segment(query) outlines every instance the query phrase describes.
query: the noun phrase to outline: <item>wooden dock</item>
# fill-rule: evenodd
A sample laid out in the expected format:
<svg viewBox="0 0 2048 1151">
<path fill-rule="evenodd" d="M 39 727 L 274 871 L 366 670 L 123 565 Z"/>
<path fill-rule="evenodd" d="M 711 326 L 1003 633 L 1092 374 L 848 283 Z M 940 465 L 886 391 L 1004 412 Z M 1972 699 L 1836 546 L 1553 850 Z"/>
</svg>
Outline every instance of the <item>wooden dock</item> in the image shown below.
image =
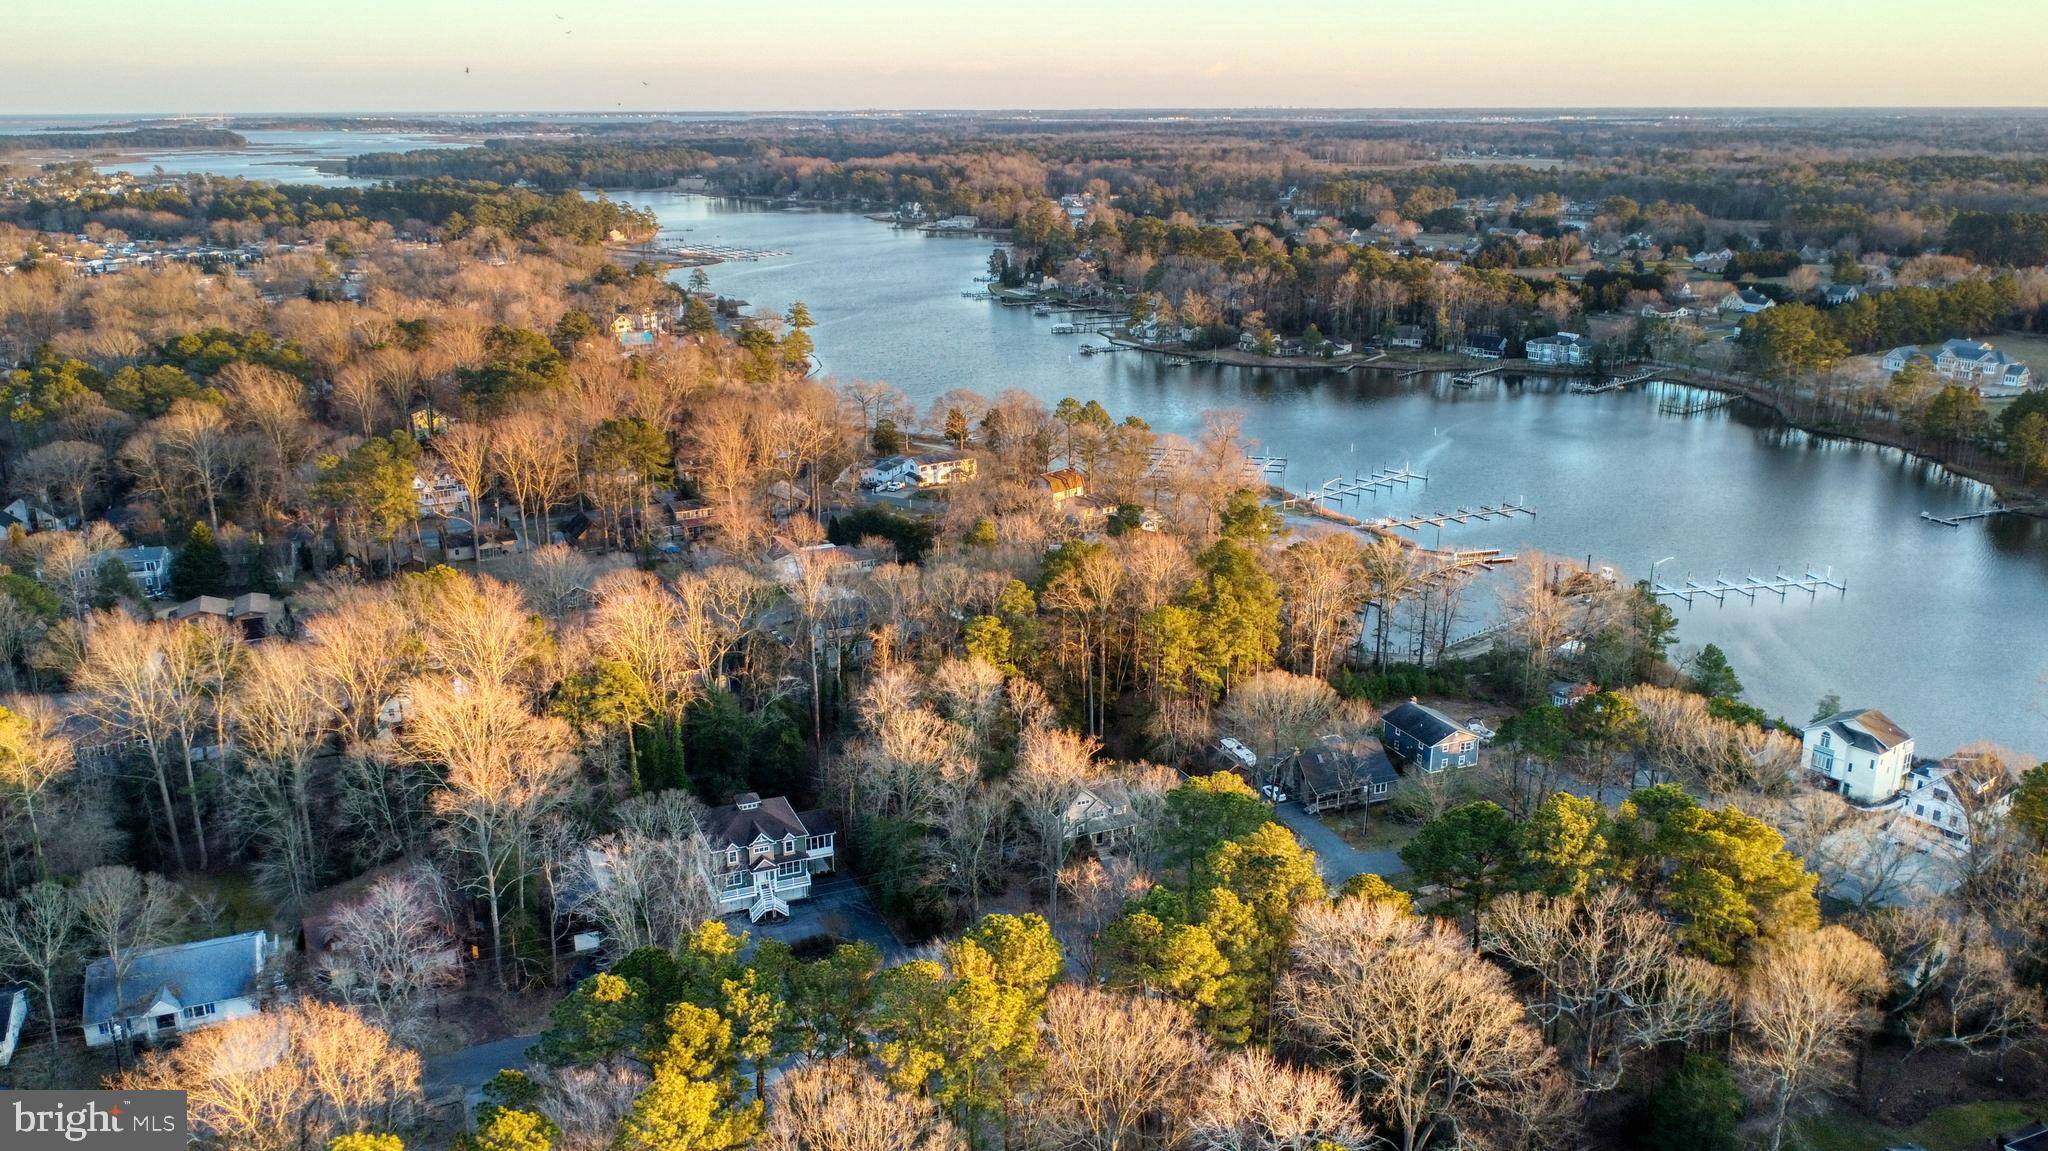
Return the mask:
<svg viewBox="0 0 2048 1151">
<path fill-rule="evenodd" d="M 1652 380 L 1657 374 L 1655 370 L 1645 369 L 1629 377 L 1611 380 L 1615 387 L 1625 387 Z"/>
<path fill-rule="evenodd" d="M 1416 530 L 1428 526 L 1441 528 L 1448 524 L 1461 524 L 1499 518 L 1511 518 L 1517 515 L 1535 516 L 1536 510 L 1518 502 L 1503 501 L 1499 504 L 1468 509 L 1461 507 L 1449 512 L 1437 512 L 1401 517 L 1385 517 L 1372 521 L 1370 526 L 1386 529 Z"/>
<path fill-rule="evenodd" d="M 1576 394 L 1601 394 L 1620 390 L 1625 386 L 1622 382 L 1614 380 L 1594 381 L 1579 380 L 1569 385 L 1569 391 Z"/>
<path fill-rule="evenodd" d="M 1794 591 L 1805 591 L 1812 597 L 1822 590 L 1834 590 L 1846 594 L 1846 584 L 1832 577 L 1831 570 L 1816 572 L 1809 569 L 1799 576 L 1788 576 L 1780 572 L 1770 577 L 1745 576 L 1737 581 L 1718 576 L 1709 582 L 1700 582 L 1689 577 L 1678 585 L 1656 582 L 1652 589 L 1653 596 L 1680 599 L 1690 606 L 1695 597 L 1709 598 L 1724 604 L 1730 595 L 1742 596 L 1754 602 L 1760 594 L 1775 594 L 1782 600 Z"/>
<path fill-rule="evenodd" d="M 1456 373 L 1452 376 L 1451 381 L 1455 386 L 1473 386 L 1482 380 L 1505 371 L 1505 365 L 1497 365 L 1493 367 L 1477 371 Z"/>
</svg>

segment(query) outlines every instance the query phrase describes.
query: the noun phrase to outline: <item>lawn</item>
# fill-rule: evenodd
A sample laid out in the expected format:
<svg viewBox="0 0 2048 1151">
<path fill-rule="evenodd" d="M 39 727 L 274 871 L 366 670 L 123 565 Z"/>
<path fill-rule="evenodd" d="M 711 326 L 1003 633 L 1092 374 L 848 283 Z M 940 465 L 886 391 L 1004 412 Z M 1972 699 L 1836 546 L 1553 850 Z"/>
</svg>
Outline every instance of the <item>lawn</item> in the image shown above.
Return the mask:
<svg viewBox="0 0 2048 1151">
<path fill-rule="evenodd" d="M 1390 819 L 1383 806 L 1371 815 L 1357 809 L 1324 815 L 1324 822 L 1352 847 L 1364 851 L 1398 851 L 1415 836 L 1418 826 Z"/>
<path fill-rule="evenodd" d="M 2048 1111 L 2048 1101 L 2029 1103 L 1995 1101 L 1950 1105 L 1936 1110 L 1910 1127 L 1890 1127 L 1845 1109 L 1808 1120 L 1798 1125 L 1802 1143 L 1814 1151 L 1878 1151 L 1914 1143 L 1933 1151 L 1981 1151 L 1995 1133 L 2023 1128 Z"/>
</svg>

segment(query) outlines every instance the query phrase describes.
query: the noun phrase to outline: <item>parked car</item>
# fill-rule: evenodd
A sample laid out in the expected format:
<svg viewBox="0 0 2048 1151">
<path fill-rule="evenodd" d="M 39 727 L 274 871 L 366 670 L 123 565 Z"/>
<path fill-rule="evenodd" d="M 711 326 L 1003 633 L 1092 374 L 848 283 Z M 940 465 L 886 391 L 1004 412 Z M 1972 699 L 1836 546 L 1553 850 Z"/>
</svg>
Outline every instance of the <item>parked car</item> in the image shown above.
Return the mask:
<svg viewBox="0 0 2048 1151">
<path fill-rule="evenodd" d="M 1277 806 L 1288 801 L 1290 797 L 1286 792 L 1276 785 L 1268 784 L 1260 787 L 1260 793 L 1271 803 Z"/>
</svg>

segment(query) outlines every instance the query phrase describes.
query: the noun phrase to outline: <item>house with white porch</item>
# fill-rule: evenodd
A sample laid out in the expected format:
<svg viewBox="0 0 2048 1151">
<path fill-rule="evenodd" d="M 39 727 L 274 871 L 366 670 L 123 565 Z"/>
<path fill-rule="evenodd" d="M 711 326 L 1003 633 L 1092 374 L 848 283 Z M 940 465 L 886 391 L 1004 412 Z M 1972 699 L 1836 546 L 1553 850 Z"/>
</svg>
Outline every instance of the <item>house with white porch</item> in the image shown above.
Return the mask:
<svg viewBox="0 0 2048 1151">
<path fill-rule="evenodd" d="M 1803 734 L 1803 759 L 1815 782 L 1862 806 L 1886 804 L 1900 796 L 1906 785 L 1906 776 L 1914 761 L 1914 742 L 1912 736 L 1876 709 L 1854 709 L 1824 717 L 1807 726 Z"/>
<path fill-rule="evenodd" d="M 920 487 L 936 487 L 975 477 L 978 473 L 978 461 L 973 456 L 955 450 L 944 450 L 920 454 L 911 460 L 916 481 Z"/>
<path fill-rule="evenodd" d="M 754 923 L 770 915 L 789 916 L 791 904 L 809 897 L 813 875 L 833 872 L 837 830 L 825 811 L 795 812 L 785 796 L 766 799 L 751 791 L 736 796 L 733 804 L 710 811 L 704 821 L 708 865 L 722 914 L 745 911 Z"/>
<path fill-rule="evenodd" d="M 1992 388 L 2017 392 L 2026 390 L 2031 384 L 2031 366 L 1997 349 L 1990 343 L 1967 339 L 1953 339 L 1944 343 L 1933 359 L 1936 372 L 1942 379 L 1981 388 Z"/>
<path fill-rule="evenodd" d="M 110 958 L 98 958 L 86 968 L 83 997 L 82 1029 L 87 1047 L 101 1047 L 124 1040 L 156 1040 L 259 1013 L 266 981 L 261 978 L 277 952 L 276 944 L 265 932 L 257 931 L 146 951 L 132 958 L 126 973 L 118 976 Z"/>
<path fill-rule="evenodd" d="M 1132 793 L 1123 782 L 1115 780 L 1105 780 L 1088 785 L 1074 795 L 1062 817 L 1062 838 L 1069 841 L 1085 840 L 1098 851 L 1111 849 L 1131 834 L 1137 822 Z"/>
<path fill-rule="evenodd" d="M 1525 344 L 1525 355 L 1530 362 L 1536 364 L 1571 366 L 1584 365 L 1590 361 L 1593 344 L 1589 338 L 1575 333 L 1561 332 L 1554 335 L 1528 340 Z"/>
</svg>

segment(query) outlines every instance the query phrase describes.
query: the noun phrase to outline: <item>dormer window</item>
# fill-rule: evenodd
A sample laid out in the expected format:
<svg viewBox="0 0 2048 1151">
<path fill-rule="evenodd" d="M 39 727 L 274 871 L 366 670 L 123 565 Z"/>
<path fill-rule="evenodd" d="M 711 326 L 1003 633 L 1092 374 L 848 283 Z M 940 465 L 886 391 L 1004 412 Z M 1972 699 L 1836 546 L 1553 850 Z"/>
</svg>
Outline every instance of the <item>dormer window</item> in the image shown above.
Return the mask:
<svg viewBox="0 0 2048 1151">
<path fill-rule="evenodd" d="M 793 853 L 796 849 L 796 838 L 792 835 L 788 835 L 783 842 L 783 849 L 784 853 Z"/>
</svg>

